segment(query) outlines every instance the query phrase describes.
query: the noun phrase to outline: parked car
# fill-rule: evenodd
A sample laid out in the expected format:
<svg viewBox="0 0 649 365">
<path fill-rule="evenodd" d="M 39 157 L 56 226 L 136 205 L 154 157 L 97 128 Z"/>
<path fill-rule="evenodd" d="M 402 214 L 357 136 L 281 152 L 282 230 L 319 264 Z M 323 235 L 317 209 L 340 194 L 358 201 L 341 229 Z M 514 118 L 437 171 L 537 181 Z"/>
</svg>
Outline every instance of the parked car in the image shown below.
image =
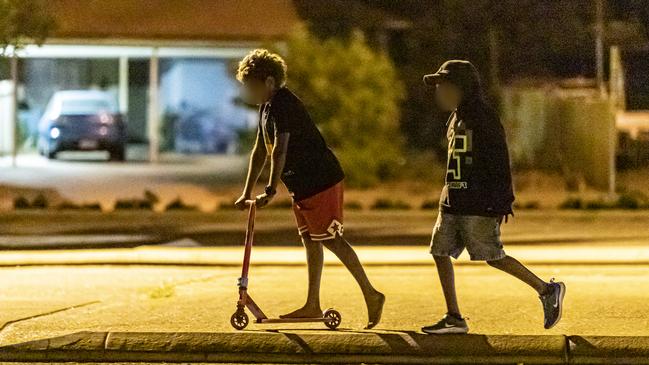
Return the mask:
<svg viewBox="0 0 649 365">
<path fill-rule="evenodd" d="M 54 160 L 58 152 L 65 151 L 85 151 L 108 150 L 111 160 L 121 161 L 125 160 L 126 131 L 124 118 L 119 112 L 116 101 L 113 95 L 107 92 L 90 90 L 69 90 L 56 92 L 51 98 L 39 123 L 38 149 L 40 154 Z"/>
<path fill-rule="evenodd" d="M 238 143 L 238 134 L 233 128 L 225 124 L 219 123 L 218 119 L 212 112 L 205 110 L 197 109 L 186 106 L 178 113 L 178 119 L 175 124 L 175 134 L 174 145 L 177 152 L 189 154 L 231 154 L 236 152 Z"/>
</svg>

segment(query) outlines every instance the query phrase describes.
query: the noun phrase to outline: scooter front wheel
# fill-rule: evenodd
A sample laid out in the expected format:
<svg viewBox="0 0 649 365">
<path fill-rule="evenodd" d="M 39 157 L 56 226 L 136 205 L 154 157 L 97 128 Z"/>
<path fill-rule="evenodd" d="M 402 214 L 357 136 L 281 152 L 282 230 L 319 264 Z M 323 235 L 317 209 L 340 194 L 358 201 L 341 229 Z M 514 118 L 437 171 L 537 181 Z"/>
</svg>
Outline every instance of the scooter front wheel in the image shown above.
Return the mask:
<svg viewBox="0 0 649 365">
<path fill-rule="evenodd" d="M 327 327 L 333 330 L 337 329 L 340 324 L 342 320 L 341 314 L 337 311 L 333 309 L 328 309 L 323 313 L 323 317 L 328 320 L 324 322 Z"/>
<path fill-rule="evenodd" d="M 237 330 L 242 330 L 247 327 L 247 326 L 249 322 L 249 318 L 245 311 L 241 310 L 237 310 L 230 318 L 230 322 L 233 328 Z"/>
</svg>

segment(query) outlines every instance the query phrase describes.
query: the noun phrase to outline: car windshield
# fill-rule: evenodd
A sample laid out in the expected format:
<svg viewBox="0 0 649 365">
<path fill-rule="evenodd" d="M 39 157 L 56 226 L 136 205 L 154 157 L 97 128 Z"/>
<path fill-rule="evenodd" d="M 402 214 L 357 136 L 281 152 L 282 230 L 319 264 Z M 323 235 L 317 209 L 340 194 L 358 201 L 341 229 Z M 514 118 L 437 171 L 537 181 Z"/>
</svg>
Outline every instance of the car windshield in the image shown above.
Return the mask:
<svg viewBox="0 0 649 365">
<path fill-rule="evenodd" d="M 73 99 L 63 100 L 61 106 L 61 115 L 78 115 L 97 114 L 102 112 L 106 112 L 110 113 L 114 112 L 114 107 L 108 100 L 102 99 Z"/>
</svg>

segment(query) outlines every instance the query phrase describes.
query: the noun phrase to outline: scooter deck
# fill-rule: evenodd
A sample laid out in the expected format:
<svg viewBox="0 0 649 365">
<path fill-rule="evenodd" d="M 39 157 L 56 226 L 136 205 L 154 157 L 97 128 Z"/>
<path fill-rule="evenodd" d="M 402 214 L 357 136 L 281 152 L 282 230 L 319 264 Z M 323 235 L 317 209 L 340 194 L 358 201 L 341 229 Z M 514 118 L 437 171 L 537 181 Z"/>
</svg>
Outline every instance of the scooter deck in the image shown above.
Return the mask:
<svg viewBox="0 0 649 365">
<path fill-rule="evenodd" d="M 316 318 L 268 318 L 256 319 L 256 323 L 264 324 L 281 323 L 301 323 L 318 322 L 322 322 L 324 323 L 329 322 L 333 319 L 330 318 L 318 317 Z"/>
</svg>

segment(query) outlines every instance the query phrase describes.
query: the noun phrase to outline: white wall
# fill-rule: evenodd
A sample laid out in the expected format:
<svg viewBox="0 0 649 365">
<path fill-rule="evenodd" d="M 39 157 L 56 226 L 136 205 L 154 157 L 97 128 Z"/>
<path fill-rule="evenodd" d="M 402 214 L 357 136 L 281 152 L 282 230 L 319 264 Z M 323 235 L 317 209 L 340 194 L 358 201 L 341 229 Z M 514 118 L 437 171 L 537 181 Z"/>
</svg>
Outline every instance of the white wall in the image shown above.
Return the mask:
<svg viewBox="0 0 649 365">
<path fill-rule="evenodd" d="M 13 96 L 13 82 L 9 80 L 0 80 L 0 155 L 11 154 L 13 147 L 14 128 L 13 117 L 14 113 Z"/>
</svg>

